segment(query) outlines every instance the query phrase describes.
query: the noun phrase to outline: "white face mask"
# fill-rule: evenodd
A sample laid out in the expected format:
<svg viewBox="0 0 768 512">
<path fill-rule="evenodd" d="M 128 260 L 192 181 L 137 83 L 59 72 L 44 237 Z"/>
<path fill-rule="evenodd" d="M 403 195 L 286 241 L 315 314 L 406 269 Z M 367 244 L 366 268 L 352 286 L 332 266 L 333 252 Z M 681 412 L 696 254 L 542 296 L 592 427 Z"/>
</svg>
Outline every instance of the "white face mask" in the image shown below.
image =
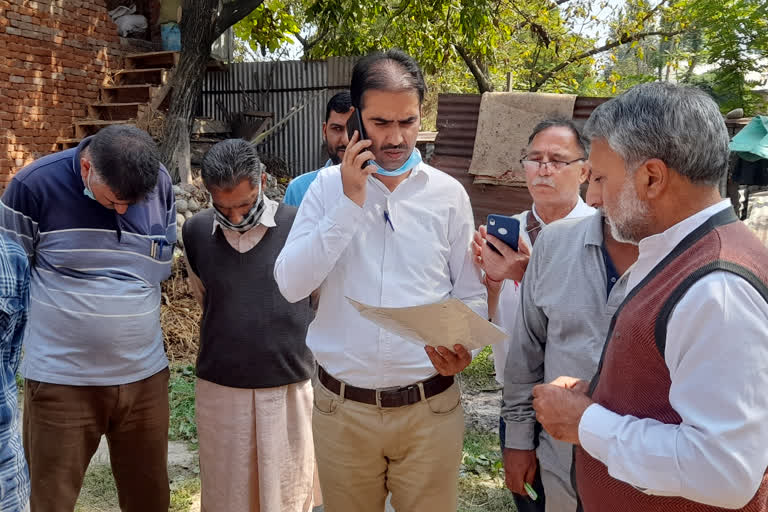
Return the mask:
<svg viewBox="0 0 768 512">
<path fill-rule="evenodd" d="M 259 190 L 256 202 L 240 223 L 234 224 L 214 206 L 214 214 L 217 221 L 227 229 L 241 233 L 246 232 L 256 226 L 265 208 L 265 204 L 263 200 L 261 185 L 261 181 L 259 181 Z"/>
</svg>

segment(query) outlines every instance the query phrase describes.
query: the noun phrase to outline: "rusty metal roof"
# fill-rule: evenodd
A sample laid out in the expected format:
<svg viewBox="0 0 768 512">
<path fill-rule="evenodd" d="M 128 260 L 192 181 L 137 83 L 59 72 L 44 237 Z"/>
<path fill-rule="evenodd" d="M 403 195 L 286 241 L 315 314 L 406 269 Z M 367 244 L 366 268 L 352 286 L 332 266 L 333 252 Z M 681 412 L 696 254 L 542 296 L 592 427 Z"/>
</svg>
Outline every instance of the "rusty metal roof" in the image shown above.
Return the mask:
<svg viewBox="0 0 768 512">
<path fill-rule="evenodd" d="M 474 184 L 474 177 L 468 173 L 472 157 L 477 127 L 481 98 L 480 94 L 440 94 L 438 100 L 437 128 L 438 132 L 433 155 L 430 164 L 456 178 L 467 189 L 474 211 L 476 224 L 485 223 L 486 216 L 491 213 L 512 215 L 530 208 L 532 201 L 527 188 Z M 573 119 L 580 128 L 596 107 L 610 98 L 577 97 L 575 102 Z"/>
</svg>

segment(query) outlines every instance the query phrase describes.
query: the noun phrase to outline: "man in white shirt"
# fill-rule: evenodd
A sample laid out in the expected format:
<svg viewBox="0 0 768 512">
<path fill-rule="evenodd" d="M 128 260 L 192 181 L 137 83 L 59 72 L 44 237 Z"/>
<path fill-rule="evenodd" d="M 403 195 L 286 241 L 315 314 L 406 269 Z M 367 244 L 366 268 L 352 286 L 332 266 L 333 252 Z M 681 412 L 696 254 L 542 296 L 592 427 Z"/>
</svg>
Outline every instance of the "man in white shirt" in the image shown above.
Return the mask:
<svg viewBox="0 0 768 512">
<path fill-rule="evenodd" d="M 306 338 L 319 364 L 313 419 L 314 438 L 324 505 L 329 512 L 382 511 L 389 490 L 395 510 L 443 512 L 457 508 L 457 479 L 461 456 L 464 423 L 459 390 L 453 376 L 468 365 L 472 356 L 462 345 L 426 349 L 382 329 L 360 316 L 345 297 L 375 306 L 402 307 L 429 304 L 455 296 L 483 316 L 487 315 L 486 296 L 470 248 L 474 229 L 470 201 L 463 187 L 451 177 L 423 163 L 415 148 L 425 87 L 420 69 L 412 58 L 397 50 L 365 56 L 354 67 L 351 84 L 352 105 L 360 112 L 367 139 L 353 135 L 340 165 L 321 170 L 307 193 L 284 248 L 276 262 L 275 277 L 282 293 L 290 301 L 302 300 L 319 287 L 319 306 Z"/>
<path fill-rule="evenodd" d="M 512 333 L 519 313 L 520 285 L 529 259 L 529 252 L 543 226 L 558 220 L 586 217 L 597 211 L 584 202 L 579 195 L 580 186 L 588 177 L 588 144 L 571 121 L 563 119 L 549 119 L 538 124 L 531 134 L 521 163 L 525 171 L 528 189 L 534 201 L 532 209 L 514 216 L 520 221 L 520 251 L 516 252 L 491 235 L 487 235 L 486 227 L 482 225 L 475 235 L 473 247 L 477 264 L 484 270 L 484 281 L 488 292 L 490 319 Z M 504 450 L 505 472 L 519 512 L 544 511 L 544 491 L 534 446 L 538 444 L 538 434 L 506 436 L 507 424 L 500 416 L 500 439 Z M 493 346 L 496 380 L 503 385 L 507 355 L 511 347 L 523 341 L 509 337 L 504 343 Z M 534 501 L 528 497 L 523 487 L 525 481 L 533 486 L 542 499 Z M 484 242 L 488 237 L 502 254 L 494 253 Z"/>
<path fill-rule="evenodd" d="M 592 140 L 591 162 L 593 176 L 602 183 L 603 203 L 615 239 L 639 244 L 639 259 L 629 271 L 628 295 L 613 319 L 598 372 L 590 384 L 565 376 L 533 388 L 534 406 L 542 426 L 555 438 L 575 444 L 575 477 L 580 500 L 585 512 L 615 511 L 640 512 L 715 511 L 725 509 L 768 511 L 768 449 L 768 371 L 768 251 L 735 215 L 729 201 L 720 199 L 718 184 L 729 168 L 728 133 L 716 103 L 700 90 L 664 83 L 640 85 L 595 109 L 584 131 Z"/>
</svg>

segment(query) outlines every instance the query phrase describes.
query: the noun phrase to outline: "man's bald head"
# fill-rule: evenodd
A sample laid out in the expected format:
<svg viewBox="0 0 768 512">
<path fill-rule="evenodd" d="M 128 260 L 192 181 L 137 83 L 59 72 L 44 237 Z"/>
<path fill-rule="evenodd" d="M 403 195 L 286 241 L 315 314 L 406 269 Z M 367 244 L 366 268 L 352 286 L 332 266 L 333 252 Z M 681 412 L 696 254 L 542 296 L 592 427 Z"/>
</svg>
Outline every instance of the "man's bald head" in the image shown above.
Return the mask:
<svg viewBox="0 0 768 512">
<path fill-rule="evenodd" d="M 368 90 L 377 90 L 395 92 L 413 91 L 419 96 L 419 104 L 422 104 L 426 89 L 424 78 L 420 68 L 414 59 L 398 49 L 370 54 L 362 58 L 355 66 L 353 70 L 350 89 L 353 107 L 361 108 L 364 93 Z"/>
</svg>

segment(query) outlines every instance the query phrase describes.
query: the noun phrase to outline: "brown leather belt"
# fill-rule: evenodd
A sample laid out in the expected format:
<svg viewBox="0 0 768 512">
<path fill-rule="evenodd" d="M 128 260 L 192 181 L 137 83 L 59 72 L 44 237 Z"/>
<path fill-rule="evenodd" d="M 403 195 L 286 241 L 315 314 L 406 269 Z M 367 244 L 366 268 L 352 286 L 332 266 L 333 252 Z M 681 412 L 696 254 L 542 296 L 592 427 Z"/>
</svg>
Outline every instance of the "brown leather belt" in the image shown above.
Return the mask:
<svg viewBox="0 0 768 512">
<path fill-rule="evenodd" d="M 454 376 L 447 376 L 437 375 L 419 383 L 400 388 L 379 390 L 360 388 L 345 384 L 342 396 L 342 382 L 336 379 L 319 366 L 318 371 L 319 381 L 329 390 L 345 399 L 386 408 L 400 407 L 416 403 L 421 400 L 420 383 L 424 390 L 424 399 L 429 398 L 445 391 L 454 383 Z"/>
</svg>

